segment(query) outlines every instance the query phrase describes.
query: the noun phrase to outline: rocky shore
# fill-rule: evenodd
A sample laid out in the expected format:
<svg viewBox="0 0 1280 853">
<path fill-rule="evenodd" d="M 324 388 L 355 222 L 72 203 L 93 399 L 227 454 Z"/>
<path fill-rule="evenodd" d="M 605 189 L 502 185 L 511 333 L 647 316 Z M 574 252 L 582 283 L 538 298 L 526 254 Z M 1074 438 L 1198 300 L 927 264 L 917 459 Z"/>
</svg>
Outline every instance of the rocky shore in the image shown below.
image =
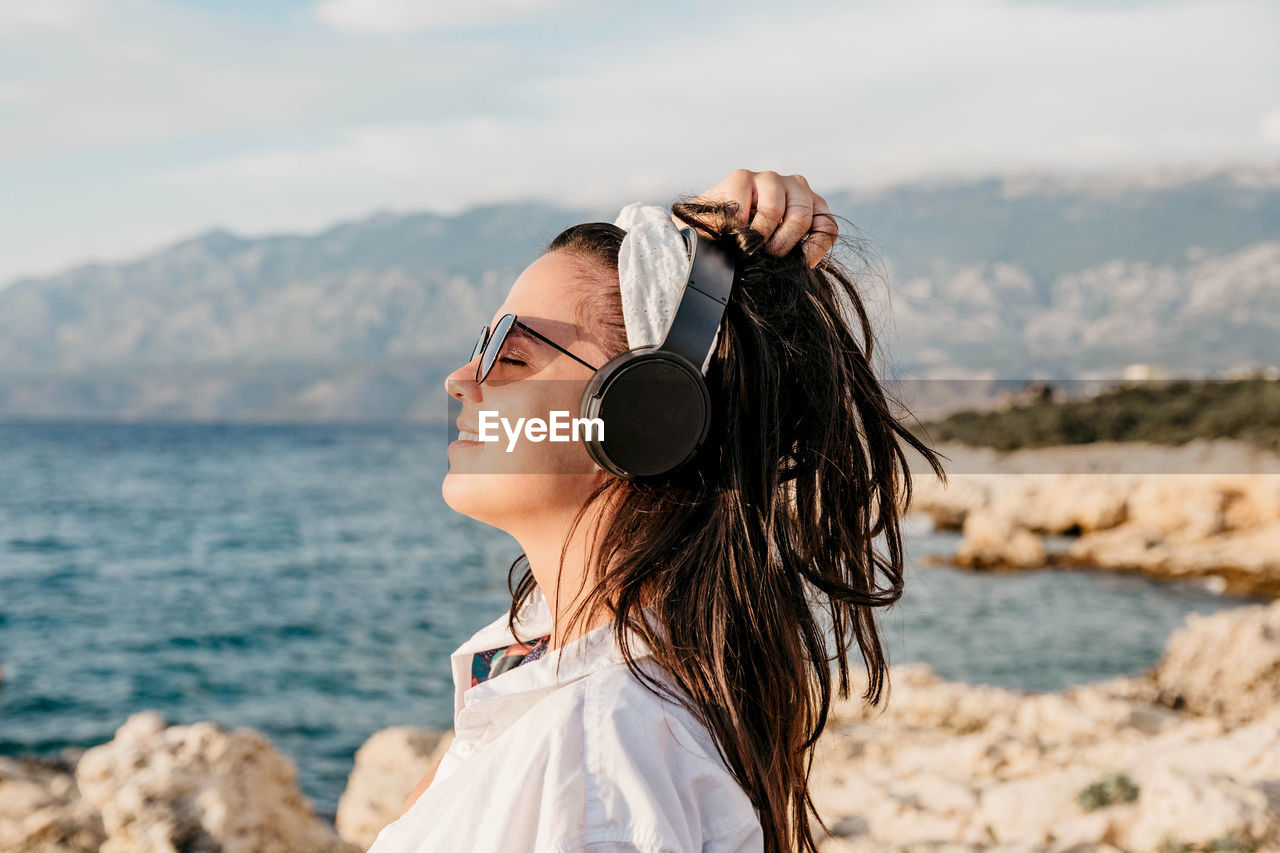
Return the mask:
<svg viewBox="0 0 1280 853">
<path fill-rule="evenodd" d="M 946 682 L 918 663 L 893 666 L 889 707 L 873 712 L 854 698 L 837 703 L 814 770 L 814 800 L 834 835 L 822 844 L 828 851 L 1153 851 L 1280 851 L 1280 600 L 1189 619 L 1169 640 L 1162 660 L 1148 673 L 1039 694 Z M 918 470 L 911 509 L 963 535 L 952 562 L 971 569 L 1001 571 L 1064 566 L 1138 572 L 1161 579 L 1198 579 L 1216 590 L 1280 598 L 1280 457 L 1237 442 L 1213 440 L 1176 448 L 1130 443 L 998 452 L 955 445 L 938 446 L 948 458 L 949 484 Z M 380 828 L 398 816 L 406 796 L 449 744 L 450 733 L 403 725 L 374 733 L 359 750 L 334 822 L 324 820 L 297 787 L 295 765 L 258 732 L 203 723 L 170 726 L 154 711 L 131 715 L 108 743 L 45 762 L 0 758 L 0 853 L 214 853 L 357 853 L 367 848 Z"/>
<path fill-rule="evenodd" d="M 929 472 L 913 478 L 912 510 L 929 515 L 937 528 L 962 531 L 963 539 L 953 559 L 955 565 L 980 570 L 1014 570 L 1045 567 L 1074 567 L 1137 572 L 1159 579 L 1198 580 L 1221 592 L 1280 598 L 1280 456 L 1237 441 L 1215 440 L 1172 447 L 1135 442 L 1107 443 L 1001 452 L 945 443 L 936 448 L 949 457 L 947 486 Z"/>
<path fill-rule="evenodd" d="M 1280 850 L 1280 607 L 1280 601 L 1192 617 L 1170 639 L 1160 663 L 1142 675 L 1077 686 L 1061 692 L 1033 694 L 943 681 L 919 663 L 895 665 L 888 708 L 872 712 L 854 698 L 837 703 L 814 770 L 815 802 L 834 836 L 823 842 L 826 851 L 1039 851 L 1046 853 L 1133 851 L 1172 853 Z M 168 726 L 152 711 L 130 716 L 112 740 L 63 763 L 0 760 L 0 853 L 183 853 L 187 851 L 242 853 L 355 853 L 366 848 L 382 825 L 398 816 L 406 796 L 448 743 L 449 733 L 400 726 L 375 733 L 359 750 L 333 827 L 318 817 L 297 787 L 294 765 L 251 729 L 224 730 L 210 723 Z"/>
<path fill-rule="evenodd" d="M 828 851 L 1040 851 L 1044 853 L 1238 851 L 1280 851 L 1280 601 L 1204 616 L 1193 615 L 1171 638 L 1161 661 L 1147 674 L 1077 686 L 1062 692 L 1035 694 L 944 682 L 921 665 L 895 666 L 889 709 L 877 714 L 852 701 L 837 706 L 815 770 L 816 805 L 839 838 L 826 842 Z"/>
</svg>

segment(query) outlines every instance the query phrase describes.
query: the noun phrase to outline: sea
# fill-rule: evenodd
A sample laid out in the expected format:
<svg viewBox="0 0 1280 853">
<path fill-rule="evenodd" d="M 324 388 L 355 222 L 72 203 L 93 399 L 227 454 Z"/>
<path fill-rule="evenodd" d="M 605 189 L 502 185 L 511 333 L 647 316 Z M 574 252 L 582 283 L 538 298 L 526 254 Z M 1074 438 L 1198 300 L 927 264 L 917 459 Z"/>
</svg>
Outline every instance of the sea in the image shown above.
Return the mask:
<svg viewBox="0 0 1280 853">
<path fill-rule="evenodd" d="M 449 727 L 453 708 L 449 652 L 509 607 L 508 570 L 520 551 L 512 537 L 450 510 L 439 492 L 448 465 L 443 427 L 405 423 L 298 425 L 24 422 L 0 426 L 0 755 L 47 758 L 107 741 L 131 713 L 153 708 L 172 725 L 211 720 L 229 729 L 248 726 L 264 734 L 296 763 L 300 787 L 321 815 L 333 816 L 359 745 L 378 729 L 396 725 Z M 1146 669 L 1158 659 L 1168 635 L 1191 613 L 1209 613 L 1251 602 L 1191 584 L 1161 583 L 1130 575 L 1079 570 L 984 574 L 936 566 L 931 559 L 953 553 L 958 534 L 933 530 L 926 518 L 908 518 L 906 595 L 881 617 L 891 662 L 925 661 L 944 678 L 1038 692 Z"/>
</svg>

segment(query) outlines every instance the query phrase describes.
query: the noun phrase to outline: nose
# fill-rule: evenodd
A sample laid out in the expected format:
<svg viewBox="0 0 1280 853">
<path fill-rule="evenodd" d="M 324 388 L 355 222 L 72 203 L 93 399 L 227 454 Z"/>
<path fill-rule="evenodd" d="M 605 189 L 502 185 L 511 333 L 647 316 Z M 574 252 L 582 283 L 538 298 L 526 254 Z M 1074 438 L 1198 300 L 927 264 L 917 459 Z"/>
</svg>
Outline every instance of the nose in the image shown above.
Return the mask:
<svg viewBox="0 0 1280 853">
<path fill-rule="evenodd" d="M 467 363 L 459 367 L 445 378 L 445 386 L 448 393 L 457 399 L 478 401 L 482 399 L 480 386 L 475 380 L 477 368 L 476 363 L 481 356 L 478 356 Z"/>
</svg>

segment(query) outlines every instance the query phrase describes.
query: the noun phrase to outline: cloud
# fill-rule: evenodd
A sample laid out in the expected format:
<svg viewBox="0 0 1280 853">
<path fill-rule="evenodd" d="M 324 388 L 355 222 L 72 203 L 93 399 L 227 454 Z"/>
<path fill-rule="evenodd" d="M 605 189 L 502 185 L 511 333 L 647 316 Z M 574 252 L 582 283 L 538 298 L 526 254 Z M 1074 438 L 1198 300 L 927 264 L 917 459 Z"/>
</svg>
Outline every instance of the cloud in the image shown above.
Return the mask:
<svg viewBox="0 0 1280 853">
<path fill-rule="evenodd" d="M 1280 108 L 1276 108 L 1263 115 L 1260 122 L 1261 132 L 1264 140 L 1269 143 L 1280 145 Z"/>
<path fill-rule="evenodd" d="M 1271 80 L 1280 79 L 1280 53 L 1274 49 L 1280 6 L 1260 0 L 1190 0 L 1173 4 L 1065 4 L 962 0 L 804 4 L 780 14 L 776 4 L 745 0 L 732 6 L 655 3 L 571 8 L 568 0 L 529 0 L 504 6 L 328 0 L 294 18 L 233 17 L 229 3 L 207 12 L 155 0 L 49 0 L 63 10 L 40 22 L 0 4 L 0 51 L 7 69 L 0 86 L 1 278 L 140 247 L 142 240 L 220 225 L 251 232 L 314 228 L 382 206 L 453 211 L 472 203 L 533 196 L 589 206 L 696 191 L 736 167 L 799 172 L 825 190 L 930 175 L 1030 169 L 1117 169 L 1213 159 L 1274 157 L 1280 130 Z"/>
<path fill-rule="evenodd" d="M 668 174 L 668 185 L 687 176 L 712 174 L 733 157 L 755 169 L 797 163 L 837 184 L 876 182 L 936 170 L 981 171 L 1009 167 L 1095 167 L 1227 155 L 1233 146 L 1227 114 L 1220 91 L 1234 91 L 1245 100 L 1271 97 L 1262 83 L 1245 83 L 1249 66 L 1272 51 L 1258 24 L 1258 4 L 1236 4 L 1241 14 L 1223 17 L 1219 3 L 1184 4 L 1160 10 L 1042 5 L 1011 6 L 994 0 L 838 6 L 780 17 L 745 13 L 709 28 L 654 26 L 665 38 L 637 31 L 632 44 L 583 43 L 544 71 L 502 81 L 526 108 L 517 113 L 482 110 L 462 117 L 361 124 L 320 146 L 255 152 L 185 173 L 184 181 L 262 181 L 289 191 L 321 174 L 338 185 L 398 181 L 406 187 L 435 186 L 437 203 L 456 205 L 484 174 L 504 174 L 498 184 L 514 195 L 561 187 L 566 175 L 545 181 L 541 173 L 562 168 L 575 177 L 574 199 L 586 200 L 657 184 L 653 174 Z M 1226 61 L 1227 53 L 1252 59 Z"/>
<path fill-rule="evenodd" d="M 571 0 L 487 0 L 483 3 L 472 0 L 323 0 L 316 9 L 316 15 L 321 21 L 339 31 L 355 33 L 403 33 L 430 30 L 458 29 L 493 24 L 510 24 L 528 20 L 553 9 L 569 5 Z"/>
<path fill-rule="evenodd" d="M 672 184 L 671 156 L 677 146 L 662 151 L 649 138 L 612 139 L 608 125 L 589 132 L 575 128 L 571 117 L 548 123 L 544 118 L 506 119 L 476 117 L 440 122 L 373 126 L 351 129 L 324 146 L 303 150 L 280 148 L 232 158 L 213 165 L 173 172 L 164 178 L 196 195 L 216 194 L 219 187 L 233 187 L 269 206 L 282 198 L 301 200 L 311 206 L 317 184 L 347 199 L 345 211 L 389 205 L 451 213 L 479 203 L 534 196 L 583 205 L 609 204 L 625 194 L 650 195 L 669 192 Z M 343 213 L 334 209 L 313 224 L 318 225 Z M 699 179 L 699 167 L 689 166 L 685 179 Z"/>
<path fill-rule="evenodd" d="M 85 25 L 91 21 L 97 5 L 93 0 L 10 0 L 0 0 L 0 34 L 26 34 L 53 29 L 63 29 Z"/>
<path fill-rule="evenodd" d="M 93 26 L 67 26 L 35 38 L 0 29 L 0 51 L 11 71 L 0 84 L 0 100 L 20 107 L 0 111 L 0 177 L 5 167 L 118 152 L 146 155 L 161 169 L 191 146 L 205 149 L 203 158 L 221 159 L 241 145 L 261 145 L 263 140 L 323 138 L 324 133 L 367 122 L 371 117 L 414 116 L 429 110 L 446 115 L 467 99 L 466 87 L 485 83 L 484 71 L 502 60 L 500 44 L 440 44 L 425 53 L 420 46 L 364 43 L 320 32 L 285 38 L 269 29 L 256 29 L 155 0 L 114 0 L 111 5 L 98 8 Z"/>
</svg>

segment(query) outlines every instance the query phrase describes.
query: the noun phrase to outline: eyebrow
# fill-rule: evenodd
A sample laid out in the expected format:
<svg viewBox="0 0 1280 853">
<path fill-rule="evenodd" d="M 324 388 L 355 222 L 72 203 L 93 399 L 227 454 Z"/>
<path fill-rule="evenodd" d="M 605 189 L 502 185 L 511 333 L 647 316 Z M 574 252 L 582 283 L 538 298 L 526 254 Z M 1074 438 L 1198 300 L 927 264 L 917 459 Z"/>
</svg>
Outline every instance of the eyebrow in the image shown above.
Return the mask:
<svg viewBox="0 0 1280 853">
<path fill-rule="evenodd" d="M 516 323 L 509 329 L 507 337 L 509 341 L 514 331 L 521 340 L 536 339 L 541 343 L 545 344 L 580 363 L 592 370 L 598 370 L 596 366 L 592 365 L 547 337 L 537 330 L 523 325 L 523 321 L 517 319 Z"/>
<path fill-rule="evenodd" d="M 553 349 L 559 349 L 557 345 L 542 337 L 540 335 L 544 334 L 530 326 L 532 333 L 521 326 L 525 321 L 521 320 L 508 331 L 508 339 L 515 338 L 526 342 L 538 344 L 543 347 L 549 347 Z M 567 355 L 576 358 L 573 354 L 565 352 Z"/>
<path fill-rule="evenodd" d="M 517 339 L 526 342 L 530 342 L 540 344 L 545 346 L 544 342 L 540 340 L 535 336 L 531 335 L 518 325 L 515 325 L 507 332 L 507 340 Z"/>
</svg>

